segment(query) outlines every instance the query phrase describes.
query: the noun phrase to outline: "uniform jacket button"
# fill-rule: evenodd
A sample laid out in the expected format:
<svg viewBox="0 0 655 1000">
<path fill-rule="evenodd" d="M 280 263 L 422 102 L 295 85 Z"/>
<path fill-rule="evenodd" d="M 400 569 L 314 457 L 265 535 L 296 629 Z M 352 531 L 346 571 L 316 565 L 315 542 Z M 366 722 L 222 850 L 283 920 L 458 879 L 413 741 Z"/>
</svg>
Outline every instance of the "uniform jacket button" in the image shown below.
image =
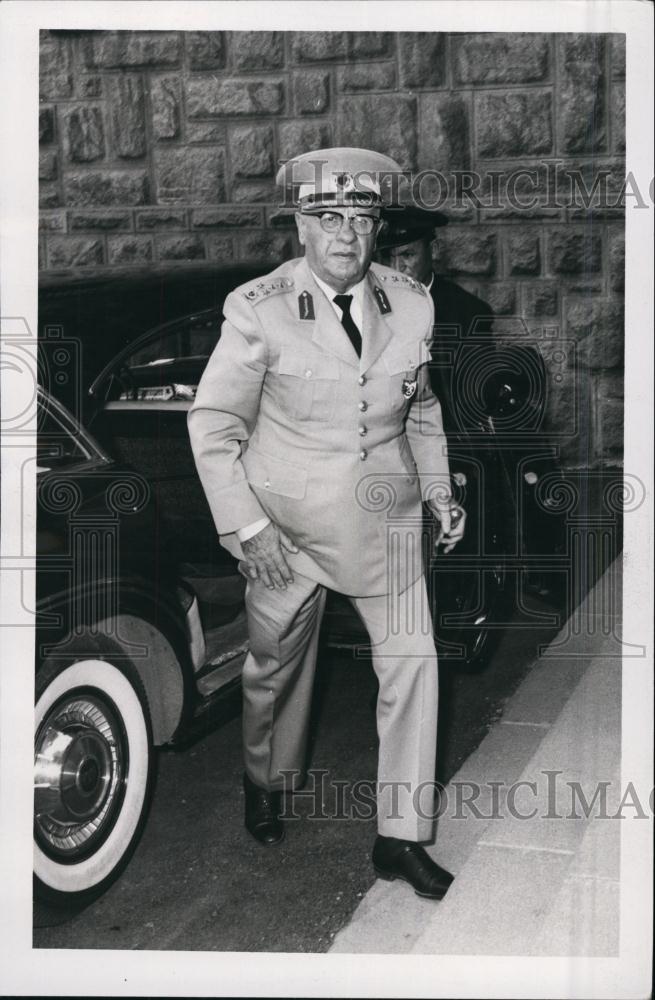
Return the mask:
<svg viewBox="0 0 655 1000">
<path fill-rule="evenodd" d="M 358 407 L 361 412 L 365 412 L 367 410 L 368 406 L 366 402 L 367 401 L 361 401 L 359 402 Z"/>
<path fill-rule="evenodd" d="M 365 376 L 364 375 L 360 375 L 358 379 L 358 383 L 360 386 L 364 386 L 366 384 L 367 380 Z"/>
<path fill-rule="evenodd" d="M 367 430 L 366 426 L 362 425 L 358 428 L 358 432 L 360 436 L 364 436 L 367 434 Z"/>
<path fill-rule="evenodd" d="M 364 461 L 368 457 L 368 453 L 366 449 L 362 449 L 359 454 L 360 461 Z"/>
</svg>

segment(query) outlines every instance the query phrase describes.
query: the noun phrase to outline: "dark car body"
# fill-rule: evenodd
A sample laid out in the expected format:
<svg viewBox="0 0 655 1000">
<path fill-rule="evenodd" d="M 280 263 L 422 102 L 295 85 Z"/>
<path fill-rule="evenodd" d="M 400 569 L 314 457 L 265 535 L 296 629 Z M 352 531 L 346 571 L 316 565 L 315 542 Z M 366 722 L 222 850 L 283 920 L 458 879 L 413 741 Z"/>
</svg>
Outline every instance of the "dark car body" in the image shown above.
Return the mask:
<svg viewBox="0 0 655 1000">
<path fill-rule="evenodd" d="M 95 898 L 120 874 L 141 835 L 153 784 L 155 746 L 185 742 L 204 730 L 213 713 L 237 690 L 248 641 L 242 597 L 245 582 L 239 574 L 208 582 L 188 580 L 167 535 L 166 518 L 161 518 L 158 500 L 147 478 L 131 465 L 114 460 L 78 420 L 50 394 L 40 389 L 37 398 L 37 468 L 35 789 L 34 830 L 35 882 L 38 898 L 59 904 Z"/>
<path fill-rule="evenodd" d="M 174 590 L 175 580 L 165 556 L 167 550 L 160 535 L 149 485 L 140 473 L 115 461 L 86 429 L 51 395 L 41 391 L 38 398 L 37 495 L 38 506 L 37 527 L 37 656 L 47 655 L 47 650 L 102 614 L 100 588 L 104 582 L 119 592 L 124 601 L 129 589 L 134 595 L 140 590 L 153 609 L 153 617 L 163 615 L 163 606 Z M 157 600 L 152 589 L 152 579 L 158 580 Z"/>
</svg>

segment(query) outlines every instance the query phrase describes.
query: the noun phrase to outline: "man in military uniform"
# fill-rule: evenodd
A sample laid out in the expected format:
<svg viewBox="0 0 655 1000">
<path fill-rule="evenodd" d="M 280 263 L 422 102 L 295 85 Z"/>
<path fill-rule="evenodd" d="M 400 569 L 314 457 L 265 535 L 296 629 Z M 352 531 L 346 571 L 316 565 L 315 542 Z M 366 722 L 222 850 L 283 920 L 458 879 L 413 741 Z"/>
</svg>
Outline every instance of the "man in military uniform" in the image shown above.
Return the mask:
<svg viewBox="0 0 655 1000">
<path fill-rule="evenodd" d="M 250 646 L 243 673 L 246 828 L 261 844 L 272 845 L 282 840 L 281 797 L 289 776 L 302 774 L 319 629 L 327 587 L 349 596 L 367 628 L 380 689 L 377 705 L 379 744 L 377 804 L 379 834 L 373 849 L 373 866 L 380 877 L 406 879 L 420 895 L 441 899 L 452 879 L 419 844 L 432 838 L 431 797 L 434 782 L 437 711 L 437 663 L 421 557 L 423 499 L 440 522 L 440 541 L 448 551 L 463 536 L 464 516 L 454 517 L 440 404 L 431 390 L 427 373 L 433 306 L 421 283 L 382 266 L 370 267 L 380 220 L 380 174 L 401 170 L 392 159 L 365 149 L 327 149 L 295 158 L 279 171 L 278 182 L 293 186 L 297 201 L 296 225 L 306 254 L 235 290 L 225 301 L 222 335 L 201 380 L 188 422 L 196 462 L 221 540 L 238 559 L 248 581 L 246 593 Z"/>
</svg>

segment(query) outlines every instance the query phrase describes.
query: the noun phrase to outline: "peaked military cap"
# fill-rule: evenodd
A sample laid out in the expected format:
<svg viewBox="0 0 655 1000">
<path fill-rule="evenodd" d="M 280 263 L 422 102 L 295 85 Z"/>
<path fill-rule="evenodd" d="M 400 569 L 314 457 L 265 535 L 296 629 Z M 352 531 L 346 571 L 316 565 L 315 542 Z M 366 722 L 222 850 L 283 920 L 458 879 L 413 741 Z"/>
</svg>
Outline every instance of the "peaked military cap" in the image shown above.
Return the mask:
<svg viewBox="0 0 655 1000">
<path fill-rule="evenodd" d="M 387 206 L 383 208 L 381 215 L 385 225 L 378 237 L 376 245 L 378 249 L 387 249 L 408 244 L 420 239 L 431 239 L 436 228 L 444 226 L 448 223 L 448 217 L 443 213 L 436 210 L 429 210 L 413 205 L 401 205 L 397 204 Z"/>
<path fill-rule="evenodd" d="M 292 190 L 295 201 L 303 212 L 339 205 L 353 205 L 361 207 L 379 207 L 382 203 L 382 189 L 385 179 L 403 172 L 398 163 L 387 155 L 360 148 L 341 147 L 321 149 L 302 154 L 289 160 L 278 172 L 276 179 L 277 183 Z"/>
</svg>

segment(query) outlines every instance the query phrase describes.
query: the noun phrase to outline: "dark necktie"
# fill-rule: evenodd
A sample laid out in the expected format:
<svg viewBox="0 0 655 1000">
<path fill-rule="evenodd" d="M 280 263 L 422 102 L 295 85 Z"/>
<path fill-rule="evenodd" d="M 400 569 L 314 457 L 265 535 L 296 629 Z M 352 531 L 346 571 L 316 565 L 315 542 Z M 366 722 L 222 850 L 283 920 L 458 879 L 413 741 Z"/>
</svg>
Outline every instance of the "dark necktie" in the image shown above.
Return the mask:
<svg viewBox="0 0 655 1000">
<path fill-rule="evenodd" d="M 349 338 L 356 352 L 358 357 L 361 357 L 362 343 L 361 333 L 353 319 L 350 312 L 353 295 L 339 294 L 334 296 L 333 301 L 338 305 L 342 312 L 342 316 L 341 323 Z"/>
</svg>

